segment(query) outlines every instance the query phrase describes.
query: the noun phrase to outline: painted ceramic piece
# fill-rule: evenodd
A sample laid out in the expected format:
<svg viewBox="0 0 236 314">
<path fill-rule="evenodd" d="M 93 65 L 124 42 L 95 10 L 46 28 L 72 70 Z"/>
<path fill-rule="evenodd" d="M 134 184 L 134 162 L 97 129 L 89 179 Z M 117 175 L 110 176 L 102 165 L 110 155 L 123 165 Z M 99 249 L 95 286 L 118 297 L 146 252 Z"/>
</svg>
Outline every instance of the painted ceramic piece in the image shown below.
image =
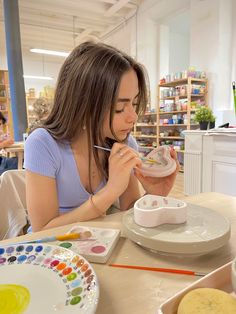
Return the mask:
<svg viewBox="0 0 236 314">
<path fill-rule="evenodd" d="M 145 195 L 145 196 L 136 201 L 134 205 L 134 220 L 138 225 L 146 227 L 155 227 L 164 224 L 177 224 L 184 223 L 187 218 L 187 206 L 185 202 L 172 198 L 168 197 L 164 197 L 153 195 Z"/>
<path fill-rule="evenodd" d="M 123 215 L 123 230 L 126 236 L 133 241 L 142 246 L 156 252 L 167 255 L 190 256 L 207 254 L 220 248 L 226 244 L 230 238 L 230 223 L 224 216 L 213 210 L 192 204 L 187 203 L 187 221 L 183 224 L 165 224 L 150 228 L 143 227 L 137 224 L 134 220 L 134 210 L 132 209 Z"/>
<path fill-rule="evenodd" d="M 143 175 L 147 176 L 156 177 L 163 177 L 168 176 L 173 173 L 176 169 L 176 164 L 175 159 L 171 158 L 169 148 L 168 146 L 161 146 L 151 151 L 146 157 L 146 159 L 148 159 L 156 161 L 157 163 L 146 161 L 142 163 L 142 168 L 141 166 L 140 171 Z"/>
<path fill-rule="evenodd" d="M 72 313 L 90 314 L 95 313 L 99 297 L 99 289 L 97 277 L 91 265 L 87 262 L 85 258 L 67 249 L 61 247 L 45 244 L 20 244 L 0 247 L 0 287 L 1 313 L 30 314 L 28 313 L 40 314 L 42 313 L 47 314 L 56 312 L 65 314 Z"/>
</svg>

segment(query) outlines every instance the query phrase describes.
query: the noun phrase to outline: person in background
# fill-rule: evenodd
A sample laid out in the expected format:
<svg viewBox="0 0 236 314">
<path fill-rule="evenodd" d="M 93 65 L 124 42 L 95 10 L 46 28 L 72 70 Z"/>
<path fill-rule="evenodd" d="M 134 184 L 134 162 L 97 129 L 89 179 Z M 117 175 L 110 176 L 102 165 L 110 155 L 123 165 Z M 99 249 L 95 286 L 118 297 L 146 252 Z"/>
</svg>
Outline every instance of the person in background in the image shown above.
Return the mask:
<svg viewBox="0 0 236 314">
<path fill-rule="evenodd" d="M 26 195 L 29 217 L 33 231 L 40 230 L 92 219 L 103 215 L 118 198 L 120 210 L 124 211 L 130 208 L 140 196 L 139 180 L 147 193 L 167 196 L 173 185 L 178 169 L 178 163 L 175 151 L 171 151 L 172 158 L 176 159 L 177 167 L 176 173 L 164 178 L 152 178 L 142 176 L 138 169 L 141 165 L 136 141 L 130 134 L 139 114 L 144 112 L 148 101 L 147 84 L 144 68 L 132 58 L 114 47 L 101 43 L 85 42 L 74 49 L 65 61 L 59 74 L 52 111 L 44 122 L 41 128 L 36 128 L 28 137 L 25 144 L 24 166 L 26 170 Z M 111 149 L 108 151 L 96 148 L 95 145 Z"/>
<path fill-rule="evenodd" d="M 14 140 L 10 138 L 8 134 L 5 131 L 6 119 L 4 115 L 0 111 L 0 175 L 4 172 L 8 170 L 15 169 L 17 169 L 17 159 L 16 157 L 10 158 L 5 157 L 4 154 L 4 148 L 10 146 L 14 143 Z"/>
</svg>

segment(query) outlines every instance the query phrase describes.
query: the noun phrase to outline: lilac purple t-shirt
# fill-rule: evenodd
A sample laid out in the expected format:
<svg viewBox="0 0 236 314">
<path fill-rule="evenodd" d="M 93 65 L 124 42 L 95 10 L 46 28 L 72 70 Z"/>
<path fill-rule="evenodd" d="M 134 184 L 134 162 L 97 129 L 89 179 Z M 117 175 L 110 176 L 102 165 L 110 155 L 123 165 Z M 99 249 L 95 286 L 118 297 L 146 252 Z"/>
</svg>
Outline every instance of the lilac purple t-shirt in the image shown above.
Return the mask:
<svg viewBox="0 0 236 314">
<path fill-rule="evenodd" d="M 60 213 L 65 213 L 81 205 L 88 199 L 90 195 L 86 190 L 82 184 L 70 143 L 66 142 L 62 143 L 54 139 L 49 133 L 49 132 L 42 128 L 38 128 L 30 134 L 26 141 L 25 146 L 24 165 L 25 169 L 38 174 L 56 179 L 59 208 Z M 128 145 L 138 151 L 138 146 L 134 138 L 130 135 L 127 141 L 127 145 Z M 104 179 L 100 184 L 95 192 L 101 189 L 106 183 Z"/>
</svg>

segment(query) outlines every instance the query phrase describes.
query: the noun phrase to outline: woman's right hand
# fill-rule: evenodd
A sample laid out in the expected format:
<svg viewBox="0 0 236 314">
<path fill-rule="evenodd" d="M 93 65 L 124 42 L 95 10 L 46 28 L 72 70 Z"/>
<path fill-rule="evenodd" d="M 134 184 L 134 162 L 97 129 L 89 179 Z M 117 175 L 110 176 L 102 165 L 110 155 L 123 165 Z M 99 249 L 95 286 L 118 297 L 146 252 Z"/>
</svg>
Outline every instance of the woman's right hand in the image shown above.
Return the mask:
<svg viewBox="0 0 236 314">
<path fill-rule="evenodd" d="M 111 189 L 111 192 L 116 194 L 116 197 L 119 197 L 127 188 L 130 180 L 130 176 L 133 169 L 142 165 L 141 160 L 138 153 L 134 150 L 125 144 L 115 143 L 112 148 L 111 153 L 109 159 L 109 176 L 107 184 L 107 188 Z"/>
</svg>

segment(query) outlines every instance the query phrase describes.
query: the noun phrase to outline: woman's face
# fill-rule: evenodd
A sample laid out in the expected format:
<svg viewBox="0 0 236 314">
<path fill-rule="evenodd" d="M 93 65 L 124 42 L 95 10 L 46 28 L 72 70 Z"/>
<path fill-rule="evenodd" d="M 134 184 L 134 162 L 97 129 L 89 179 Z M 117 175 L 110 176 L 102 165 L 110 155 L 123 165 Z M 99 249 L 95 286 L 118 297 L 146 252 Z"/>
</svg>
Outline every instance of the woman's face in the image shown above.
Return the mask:
<svg viewBox="0 0 236 314">
<path fill-rule="evenodd" d="M 119 91 L 118 94 L 118 99 L 116 104 L 112 123 L 114 132 L 115 132 L 117 138 L 121 141 L 125 140 L 131 131 L 133 127 L 134 123 L 136 123 L 138 117 L 136 113 L 136 102 L 139 91 L 138 84 L 138 79 L 135 71 L 132 69 L 122 75 Z M 104 127 L 104 133 L 105 137 L 115 139 L 111 132 L 109 120 L 110 120 L 110 111 L 105 118 Z"/>
</svg>

